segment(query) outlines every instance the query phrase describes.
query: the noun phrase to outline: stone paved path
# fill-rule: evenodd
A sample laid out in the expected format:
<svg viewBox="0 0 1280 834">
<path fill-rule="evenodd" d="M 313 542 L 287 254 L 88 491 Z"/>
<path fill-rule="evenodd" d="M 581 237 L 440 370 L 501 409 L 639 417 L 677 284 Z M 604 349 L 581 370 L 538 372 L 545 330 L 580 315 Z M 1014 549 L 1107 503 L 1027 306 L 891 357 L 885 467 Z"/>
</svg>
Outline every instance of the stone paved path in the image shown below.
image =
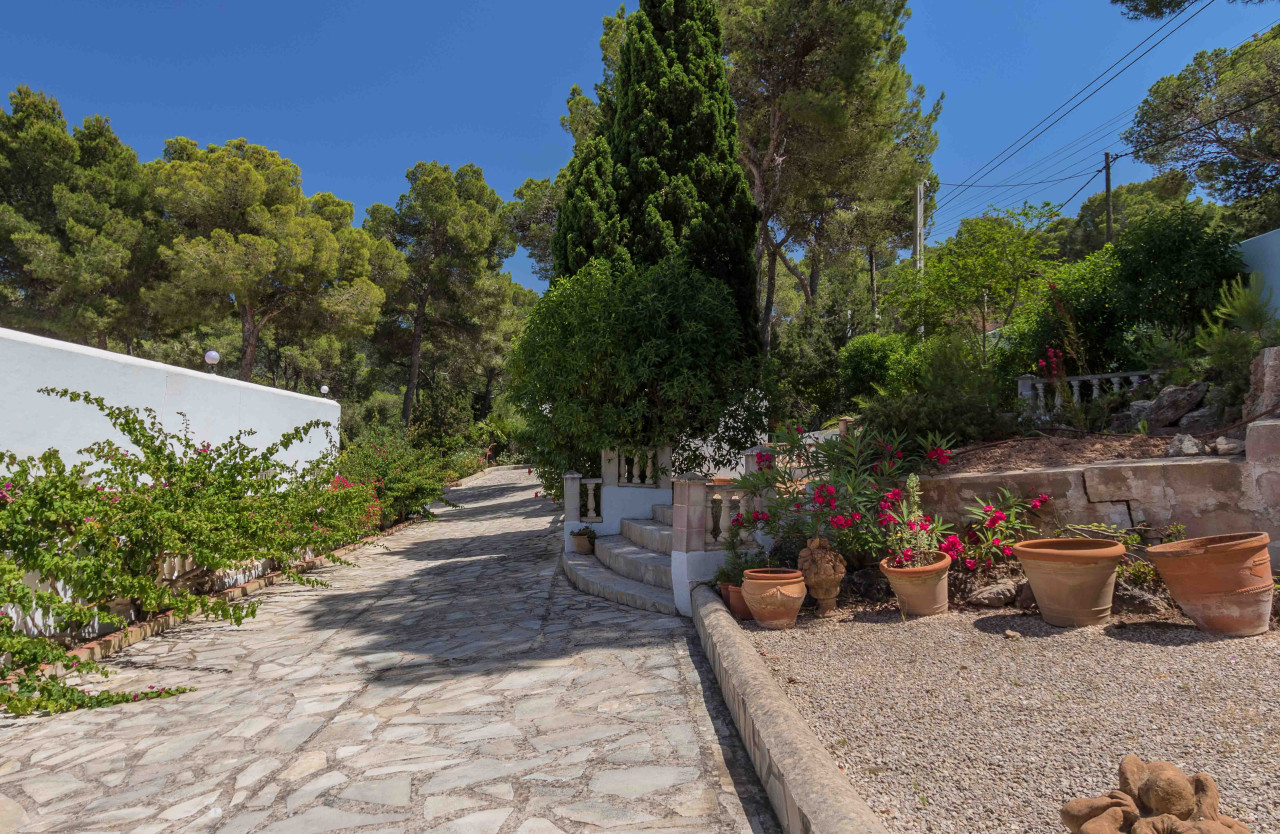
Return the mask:
<svg viewBox="0 0 1280 834">
<path fill-rule="evenodd" d="M 284 585 L 264 592 L 258 617 L 243 626 L 195 623 L 137 645 L 111 661 L 113 688 L 190 685 L 198 691 L 170 699 L 44 718 L 10 719 L 0 726 L 0 831 L 165 832 L 308 834 L 343 831 L 453 834 L 575 834 L 579 832 L 778 832 L 777 828 L 687 620 L 632 610 L 576 592 L 556 570 L 560 523 L 524 472 L 493 472 L 449 496 L 463 507 L 442 512 L 439 521 L 405 528 L 357 556 L 359 567 L 325 568 L 326 590 Z"/>
</svg>

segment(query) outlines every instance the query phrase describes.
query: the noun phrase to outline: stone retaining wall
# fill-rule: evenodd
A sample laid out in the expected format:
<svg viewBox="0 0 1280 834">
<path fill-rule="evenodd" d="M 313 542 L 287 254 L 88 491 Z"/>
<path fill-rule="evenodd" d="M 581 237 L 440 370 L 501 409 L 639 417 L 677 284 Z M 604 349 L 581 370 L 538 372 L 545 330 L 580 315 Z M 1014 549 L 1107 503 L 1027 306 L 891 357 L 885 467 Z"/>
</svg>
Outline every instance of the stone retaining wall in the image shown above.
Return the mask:
<svg viewBox="0 0 1280 834">
<path fill-rule="evenodd" d="M 697 586 L 692 596 L 694 622 L 705 652 L 717 677 L 722 695 L 784 831 L 788 834 L 887 834 L 885 827 L 857 793 L 779 686 L 717 594 L 705 586 Z"/>
<path fill-rule="evenodd" d="M 1004 488 L 1022 495 L 1049 494 L 1054 497 L 1045 524 L 1048 533 L 1057 522 L 1105 523 L 1127 528 L 1145 523 L 1158 528 L 1175 522 L 1186 526 L 1188 537 L 1250 531 L 1270 533 L 1273 568 L 1280 570 L 1280 420 L 1260 420 L 1248 426 L 1246 455 L 1229 457 L 1192 457 L 1108 462 L 1038 470 L 946 475 L 921 480 L 925 503 L 947 518 L 963 519 L 964 509 Z"/>
</svg>

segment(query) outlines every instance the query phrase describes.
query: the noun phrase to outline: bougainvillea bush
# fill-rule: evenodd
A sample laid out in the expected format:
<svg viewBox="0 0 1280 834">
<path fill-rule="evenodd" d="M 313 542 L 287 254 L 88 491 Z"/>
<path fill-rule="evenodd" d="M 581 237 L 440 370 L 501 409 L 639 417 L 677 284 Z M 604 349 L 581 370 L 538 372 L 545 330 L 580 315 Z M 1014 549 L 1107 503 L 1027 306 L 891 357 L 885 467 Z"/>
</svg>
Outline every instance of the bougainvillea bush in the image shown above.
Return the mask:
<svg viewBox="0 0 1280 834">
<path fill-rule="evenodd" d="M 284 463 L 277 456 L 323 426 L 318 421 L 301 426 L 259 451 L 245 442 L 246 432 L 217 445 L 164 429 L 153 411 L 114 406 L 87 393 L 47 389 L 43 393 L 96 407 L 128 442 L 128 448 L 106 439 L 81 450 L 84 460 L 70 465 L 53 449 L 36 458 L 0 457 L 3 482 L 0 500 L 0 599 L 10 617 L 38 619 L 66 641 L 91 624 L 124 626 L 124 619 L 108 607 L 125 599 L 142 615 L 169 610 L 180 616 L 198 614 L 239 623 L 256 611 L 255 602 L 231 603 L 214 595 L 221 577 L 242 573 L 268 560 L 285 575 L 303 584 L 320 584 L 298 573 L 298 563 L 312 555 L 325 555 L 375 529 L 380 510 L 373 489 L 336 476 L 332 454 L 301 468 Z M 0 687 L 0 703 L 12 712 L 69 709 L 135 699 L 132 694 L 104 693 L 94 697 L 61 684 L 41 669 L 48 664 L 76 665 L 77 672 L 95 671 L 96 666 L 74 660 L 52 639 L 28 636 L 9 619 L 0 622 L 0 676 L 13 682 L 9 688 Z M 161 697 L 169 692 L 136 693 L 141 697 Z M 23 581 L 27 576 L 39 577 L 36 588 Z"/>
</svg>

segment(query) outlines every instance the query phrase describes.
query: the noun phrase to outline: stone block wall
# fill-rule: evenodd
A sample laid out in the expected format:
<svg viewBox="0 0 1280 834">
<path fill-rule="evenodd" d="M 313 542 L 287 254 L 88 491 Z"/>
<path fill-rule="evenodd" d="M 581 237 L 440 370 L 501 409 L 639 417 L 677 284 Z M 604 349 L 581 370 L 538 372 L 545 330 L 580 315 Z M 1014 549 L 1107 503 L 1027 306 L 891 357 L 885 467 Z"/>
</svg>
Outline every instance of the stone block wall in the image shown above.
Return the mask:
<svg viewBox="0 0 1280 834">
<path fill-rule="evenodd" d="M 921 479 L 925 505 L 935 508 L 945 519 L 963 519 L 964 509 L 1004 488 L 1025 496 L 1046 492 L 1054 498 L 1044 525 L 1048 534 L 1056 523 L 1105 523 L 1127 528 L 1144 523 L 1157 527 L 1175 523 L 1184 524 L 1190 537 L 1252 531 L 1270 533 L 1273 568 L 1280 572 L 1280 452 L 1280 420 L 1258 420 L 1248 427 L 1245 456 L 1197 457 L 1113 461 L 1050 469 L 950 475 Z"/>
</svg>

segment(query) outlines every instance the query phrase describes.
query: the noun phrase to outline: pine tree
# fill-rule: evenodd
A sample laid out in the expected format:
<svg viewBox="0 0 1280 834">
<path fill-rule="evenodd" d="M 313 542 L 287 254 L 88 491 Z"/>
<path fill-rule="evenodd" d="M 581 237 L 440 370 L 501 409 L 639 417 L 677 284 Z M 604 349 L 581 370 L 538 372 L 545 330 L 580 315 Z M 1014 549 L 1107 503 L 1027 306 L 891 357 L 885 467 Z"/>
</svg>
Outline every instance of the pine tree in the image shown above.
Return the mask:
<svg viewBox="0 0 1280 834">
<path fill-rule="evenodd" d="M 758 217 L 745 176 L 738 162 L 736 115 L 725 72 L 717 11 L 713 0 L 641 0 L 640 9 L 629 17 L 611 90 L 610 115 L 597 136 L 577 143 L 557 221 L 553 250 L 557 275 L 572 275 L 593 257 L 614 258 L 624 249 L 637 266 L 653 265 L 672 255 L 683 255 L 692 267 L 729 285 L 746 333 L 753 333 L 756 325 L 756 275 L 752 254 Z"/>
<path fill-rule="evenodd" d="M 669 255 L 683 252 L 693 267 L 730 286 L 747 334 L 754 332 L 756 319 L 756 275 L 752 254 L 758 218 L 744 173 L 738 161 L 736 113 L 725 72 L 717 7 L 712 0 L 642 0 L 639 10 L 629 18 L 615 82 L 615 113 L 608 139 L 615 165 L 618 208 L 627 235 L 626 246 L 637 264 L 656 263 Z"/>
</svg>

